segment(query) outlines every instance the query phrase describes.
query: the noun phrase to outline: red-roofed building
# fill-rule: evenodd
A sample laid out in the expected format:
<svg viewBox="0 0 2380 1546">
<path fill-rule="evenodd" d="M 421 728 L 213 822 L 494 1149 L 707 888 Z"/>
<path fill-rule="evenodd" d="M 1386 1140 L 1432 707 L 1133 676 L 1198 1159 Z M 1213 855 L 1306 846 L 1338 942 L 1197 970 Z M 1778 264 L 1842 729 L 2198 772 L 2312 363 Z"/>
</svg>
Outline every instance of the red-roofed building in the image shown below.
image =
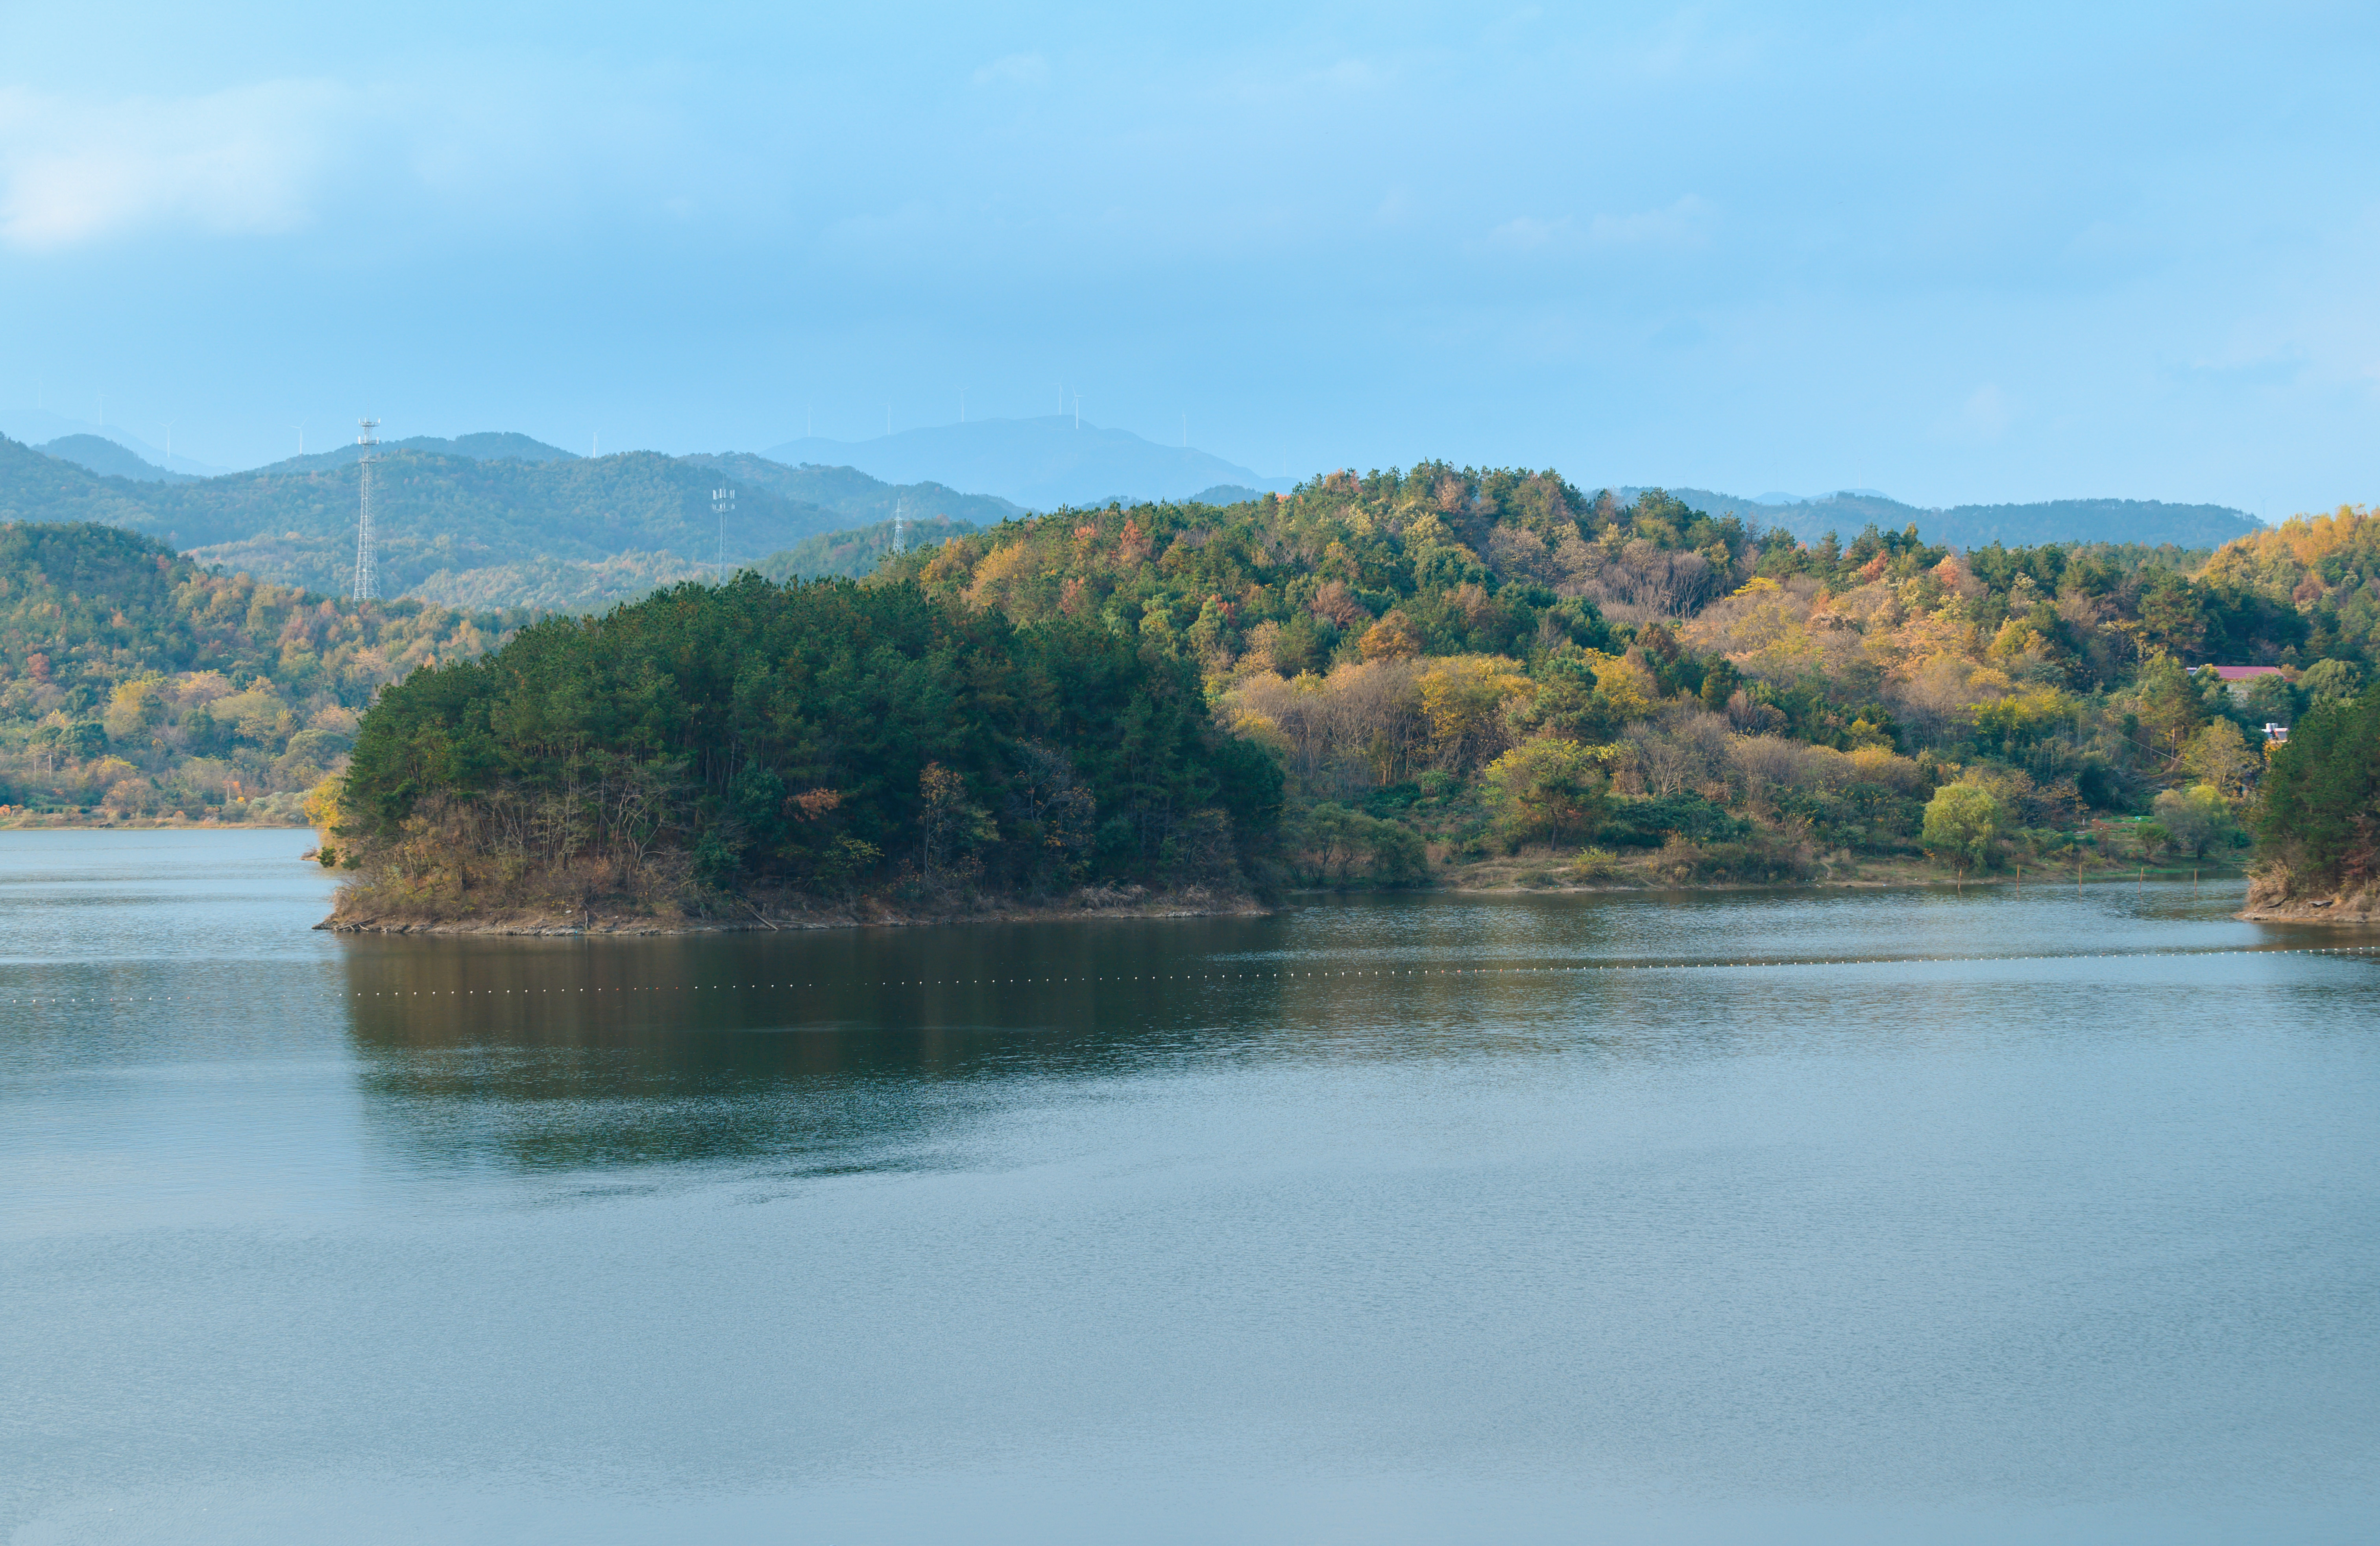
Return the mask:
<svg viewBox="0 0 2380 1546">
<path fill-rule="evenodd" d="M 2271 665 L 2227 665 L 2206 664 L 2193 668 L 2192 676 L 2210 674 L 2224 684 L 2228 692 L 2235 698 L 2242 697 L 2252 691 L 2257 683 L 2265 679 L 2287 679 L 2281 667 Z"/>
</svg>

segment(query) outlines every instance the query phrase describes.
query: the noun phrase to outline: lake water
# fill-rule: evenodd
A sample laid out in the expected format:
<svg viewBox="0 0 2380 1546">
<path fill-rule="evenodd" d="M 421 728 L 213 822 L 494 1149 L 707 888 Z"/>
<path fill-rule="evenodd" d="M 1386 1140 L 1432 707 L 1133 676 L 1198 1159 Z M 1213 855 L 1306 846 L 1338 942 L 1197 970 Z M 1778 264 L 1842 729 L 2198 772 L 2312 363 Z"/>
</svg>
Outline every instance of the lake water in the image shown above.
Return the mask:
<svg viewBox="0 0 2380 1546">
<path fill-rule="evenodd" d="M 2362 1541 L 2380 1528 L 2380 962 L 2297 949 L 2339 939 L 2232 921 L 2237 884 L 1567 898 L 1407 897 L 1305 904 L 1271 918 L 585 941 L 358 940 L 312 932 L 330 890 L 299 834 L 0 834 L 0 1530 L 28 1542 Z"/>
</svg>

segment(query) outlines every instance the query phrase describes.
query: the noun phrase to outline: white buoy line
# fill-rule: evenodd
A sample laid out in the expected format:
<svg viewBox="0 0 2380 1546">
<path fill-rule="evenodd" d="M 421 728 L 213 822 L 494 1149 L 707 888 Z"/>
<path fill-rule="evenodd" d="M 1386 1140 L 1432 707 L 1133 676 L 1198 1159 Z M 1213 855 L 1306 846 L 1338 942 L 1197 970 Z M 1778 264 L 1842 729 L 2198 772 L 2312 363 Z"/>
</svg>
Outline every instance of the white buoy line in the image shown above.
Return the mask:
<svg viewBox="0 0 2380 1546">
<path fill-rule="evenodd" d="M 2368 956 L 2380 951 L 2380 944 L 2289 947 L 2177 947 L 2132 951 L 2051 953 L 2018 956 L 1804 957 L 1775 959 L 1554 963 L 1322 970 L 1269 969 L 1190 973 L 1026 976 L 658 985 L 351 991 L 350 999 L 404 1001 L 418 998 L 534 999 L 590 994 L 625 995 L 710 992 L 815 992 L 820 990 L 1184 983 L 1236 983 L 1333 980 L 1379 981 L 1519 975 L 1531 973 L 1767 969 L 1920 964 L 1969 964 L 2264 956 Z M 219 998 L 219 994 L 187 993 L 147 995 L 55 995 L 0 1000 L 0 1006 L 81 1005 L 164 1004 Z"/>
</svg>

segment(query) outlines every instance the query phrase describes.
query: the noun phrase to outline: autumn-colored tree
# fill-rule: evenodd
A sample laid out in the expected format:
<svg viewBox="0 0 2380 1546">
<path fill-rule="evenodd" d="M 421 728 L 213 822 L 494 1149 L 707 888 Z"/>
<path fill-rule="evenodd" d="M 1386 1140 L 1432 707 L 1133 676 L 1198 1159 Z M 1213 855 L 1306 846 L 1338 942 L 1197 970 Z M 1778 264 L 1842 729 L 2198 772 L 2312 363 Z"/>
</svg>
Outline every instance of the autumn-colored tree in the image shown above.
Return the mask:
<svg viewBox="0 0 2380 1546">
<path fill-rule="evenodd" d="M 1412 659 L 1422 652 L 1422 641 L 1411 624 L 1402 613 L 1392 610 L 1367 629 L 1361 638 L 1359 647 L 1367 661 Z"/>
<path fill-rule="evenodd" d="M 1439 766 L 1466 773 L 1510 742 L 1506 724 L 1508 707 L 1524 710 L 1536 685 L 1504 660 L 1490 656 L 1465 656 L 1426 663 L 1419 675 L 1422 709 L 1428 724 L 1432 751 Z"/>
<path fill-rule="evenodd" d="M 1600 823 L 1607 803 L 1608 779 L 1597 751 L 1572 741 L 1548 737 L 1527 742 L 1505 753 L 1488 767 L 1482 782 L 1502 817 L 1508 833 L 1521 840 L 1540 835 L 1559 846 L 1564 840 L 1584 837 Z"/>
<path fill-rule="evenodd" d="M 2216 719 L 2204 726 L 2192 737 L 2182 755 L 2182 766 L 2204 785 L 2211 786 L 2223 799 L 2239 800 L 2245 797 L 2250 785 L 2261 771 L 2261 759 L 2251 751 L 2240 728 L 2229 719 Z"/>
<path fill-rule="evenodd" d="M 973 803 L 965 775 L 938 762 L 929 762 L 918 778 L 922 872 L 929 883 L 945 879 L 977 844 L 996 838 L 997 832 L 988 811 Z"/>
<path fill-rule="evenodd" d="M 1936 791 L 1924 811 L 1921 840 L 1926 851 L 1938 860 L 1964 868 L 1984 868 L 1989 859 L 1991 846 L 2006 818 L 2003 809 L 1989 790 L 1977 783 L 1948 784 Z"/>
</svg>

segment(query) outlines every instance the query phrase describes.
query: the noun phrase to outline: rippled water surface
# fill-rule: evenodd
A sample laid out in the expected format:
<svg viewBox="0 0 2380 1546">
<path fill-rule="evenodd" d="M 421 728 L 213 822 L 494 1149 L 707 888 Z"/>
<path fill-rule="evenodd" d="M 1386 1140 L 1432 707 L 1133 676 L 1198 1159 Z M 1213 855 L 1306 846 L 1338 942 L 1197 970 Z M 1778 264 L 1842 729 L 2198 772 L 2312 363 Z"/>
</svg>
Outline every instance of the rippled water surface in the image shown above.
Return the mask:
<svg viewBox="0 0 2380 1546">
<path fill-rule="evenodd" d="M 30 1541 L 2360 1541 L 2380 1528 L 2380 963 L 2303 949 L 2342 938 L 2233 922 L 2237 885 L 1320 902 L 1262 919 L 1119 921 L 630 941 L 343 940 L 312 931 L 330 889 L 295 834 L 0 834 L 0 1528 Z"/>
</svg>

